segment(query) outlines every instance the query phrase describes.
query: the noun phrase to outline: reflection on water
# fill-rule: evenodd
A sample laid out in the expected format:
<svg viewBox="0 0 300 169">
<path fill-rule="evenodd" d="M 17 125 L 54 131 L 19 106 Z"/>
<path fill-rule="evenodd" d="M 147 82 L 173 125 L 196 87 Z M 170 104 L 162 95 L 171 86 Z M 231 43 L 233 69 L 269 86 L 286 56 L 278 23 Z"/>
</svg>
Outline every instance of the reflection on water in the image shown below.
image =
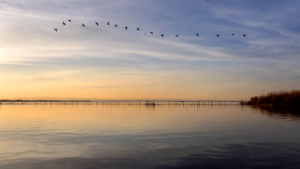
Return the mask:
<svg viewBox="0 0 300 169">
<path fill-rule="evenodd" d="M 276 107 L 270 106 L 251 106 L 252 110 L 258 110 L 261 112 L 259 113 L 265 114 L 271 117 L 283 119 L 290 120 L 300 120 L 300 107 L 288 107 L 280 106 Z"/>
<path fill-rule="evenodd" d="M 97 105 L 89 106 L 33 106 L 0 106 L 0 169 L 22 169 L 53 168 L 58 169 L 127 168 L 247 168 L 300 168 L 300 126 L 299 115 L 292 110 L 265 108 L 256 108 L 243 106 L 131 106 L 121 105 L 101 106 Z"/>
</svg>

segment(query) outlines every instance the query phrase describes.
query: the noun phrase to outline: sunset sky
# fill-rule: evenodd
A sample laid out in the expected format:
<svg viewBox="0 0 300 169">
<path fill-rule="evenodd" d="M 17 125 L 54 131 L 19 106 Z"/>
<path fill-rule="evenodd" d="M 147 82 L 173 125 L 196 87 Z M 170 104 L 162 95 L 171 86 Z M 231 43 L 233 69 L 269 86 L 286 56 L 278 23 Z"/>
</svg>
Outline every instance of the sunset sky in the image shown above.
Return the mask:
<svg viewBox="0 0 300 169">
<path fill-rule="evenodd" d="M 213 0 L 209 2 L 203 0 L 76 0 L 0 0 L 0 99 L 183 99 L 246 100 L 253 96 L 273 91 L 299 89 L 300 83 L 300 1 L 294 0 Z M 95 26 L 95 22 L 99 22 L 99 26 Z M 58 32 L 54 32 L 54 28 L 58 28 Z M 87 27 L 82 27 L 83 22 Z M 63 20 L 67 25 L 63 26 Z M 111 25 L 105 25 L 109 21 Z M 165 37 L 159 35 L 164 33 Z M 140 31 L 135 30 L 139 27 Z M 179 38 L 175 37 L 178 33 Z M 71 24 L 68 19 L 72 20 Z"/>
</svg>

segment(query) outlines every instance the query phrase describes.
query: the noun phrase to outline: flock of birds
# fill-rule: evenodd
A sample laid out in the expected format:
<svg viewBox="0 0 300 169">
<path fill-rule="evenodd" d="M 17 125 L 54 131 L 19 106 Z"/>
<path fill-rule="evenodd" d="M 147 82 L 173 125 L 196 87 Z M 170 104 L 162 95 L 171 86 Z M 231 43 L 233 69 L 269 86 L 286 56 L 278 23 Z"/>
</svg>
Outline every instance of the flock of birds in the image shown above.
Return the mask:
<svg viewBox="0 0 300 169">
<path fill-rule="evenodd" d="M 94 23 L 98 26 L 99 26 L 99 23 L 97 22 Z M 123 27 L 127 30 L 128 30 L 128 27 L 127 26 Z M 82 22 L 82 26 L 85 27 L 85 24 L 83 23 Z M 141 30 L 139 28 L 139 27 L 137 27 L 137 31 Z M 54 29 L 57 33 L 58 29 L 57 28 Z M 220 35 L 219 34 L 216 35 L 219 39 Z M 65 27 L 66 23 L 64 22 L 62 22 Z M 174 35 L 178 38 L 180 36 L 178 35 Z M 116 24 L 113 26 L 118 27 L 118 25 Z M 159 35 L 163 37 L 164 37 L 164 34 Z M 109 21 L 108 23 L 107 21 L 107 25 L 110 25 Z M 199 36 L 198 32 L 197 34 L 196 32 L 196 36 Z M 246 37 L 246 34 L 243 34 L 244 37 Z M 153 32 L 151 32 L 149 33 L 153 35 Z M 230 36 L 235 36 L 235 34 L 233 34 Z M 67 21 L 71 22 L 73 21 L 69 20 Z M 146 36 L 146 33 L 145 34 Z"/>
<path fill-rule="evenodd" d="M 97 22 L 94 23 L 98 26 L 99 26 L 99 23 Z M 85 27 L 85 25 L 86 24 L 82 23 L 82 26 Z M 128 27 L 127 26 L 124 27 L 127 31 Z M 57 33 L 58 29 L 57 28 L 54 29 Z M 220 35 L 219 34 L 216 35 L 219 39 Z M 64 27 L 66 24 L 64 21 L 63 23 Z M 174 35 L 178 38 L 180 36 L 178 35 Z M 139 31 L 140 30 L 137 26 L 137 31 Z M 159 35 L 163 37 L 164 37 L 164 34 Z M 107 21 L 107 25 L 110 25 L 109 21 L 108 23 Z M 118 27 L 117 23 L 116 25 L 115 23 L 115 27 Z M 197 34 L 196 32 L 196 36 L 199 36 L 198 32 Z M 246 37 L 246 34 L 243 34 L 244 37 Z M 153 35 L 153 32 L 151 32 L 149 33 Z M 207 0 L 207 2 L 210 2 L 210 0 Z M 235 36 L 235 34 L 230 35 L 233 36 Z M 71 20 L 67 20 L 70 22 L 71 22 Z M 146 33 L 145 34 L 146 36 Z"/>
</svg>

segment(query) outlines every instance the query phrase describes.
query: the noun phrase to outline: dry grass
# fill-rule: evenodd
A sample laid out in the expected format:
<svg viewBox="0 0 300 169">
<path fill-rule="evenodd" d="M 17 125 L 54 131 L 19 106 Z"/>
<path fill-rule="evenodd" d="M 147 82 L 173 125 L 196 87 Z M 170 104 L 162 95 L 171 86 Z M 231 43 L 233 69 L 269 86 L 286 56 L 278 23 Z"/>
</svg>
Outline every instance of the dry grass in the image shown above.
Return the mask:
<svg viewBox="0 0 300 169">
<path fill-rule="evenodd" d="M 300 90 L 290 90 L 292 91 L 288 91 L 272 92 L 265 95 L 257 96 L 251 98 L 249 102 L 244 102 L 240 104 L 253 105 L 264 105 L 283 106 L 300 106 Z"/>
</svg>

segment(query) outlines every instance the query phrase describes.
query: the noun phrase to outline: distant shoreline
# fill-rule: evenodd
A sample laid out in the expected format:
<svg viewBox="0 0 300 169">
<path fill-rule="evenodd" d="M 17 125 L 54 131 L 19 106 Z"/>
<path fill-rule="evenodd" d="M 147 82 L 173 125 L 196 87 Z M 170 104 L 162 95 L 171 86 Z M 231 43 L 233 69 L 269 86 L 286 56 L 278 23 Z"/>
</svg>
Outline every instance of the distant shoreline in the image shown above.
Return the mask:
<svg viewBox="0 0 300 169">
<path fill-rule="evenodd" d="M 276 92 L 272 92 L 264 95 L 252 97 L 250 100 L 251 101 L 243 101 L 239 104 L 244 105 L 269 106 L 300 106 L 300 90 L 295 90 L 287 91 L 283 90 L 283 91 Z"/>
<path fill-rule="evenodd" d="M 0 105 L 144 105 L 148 106 L 163 105 L 239 105 L 241 101 L 233 100 L 0 100 Z"/>
</svg>

